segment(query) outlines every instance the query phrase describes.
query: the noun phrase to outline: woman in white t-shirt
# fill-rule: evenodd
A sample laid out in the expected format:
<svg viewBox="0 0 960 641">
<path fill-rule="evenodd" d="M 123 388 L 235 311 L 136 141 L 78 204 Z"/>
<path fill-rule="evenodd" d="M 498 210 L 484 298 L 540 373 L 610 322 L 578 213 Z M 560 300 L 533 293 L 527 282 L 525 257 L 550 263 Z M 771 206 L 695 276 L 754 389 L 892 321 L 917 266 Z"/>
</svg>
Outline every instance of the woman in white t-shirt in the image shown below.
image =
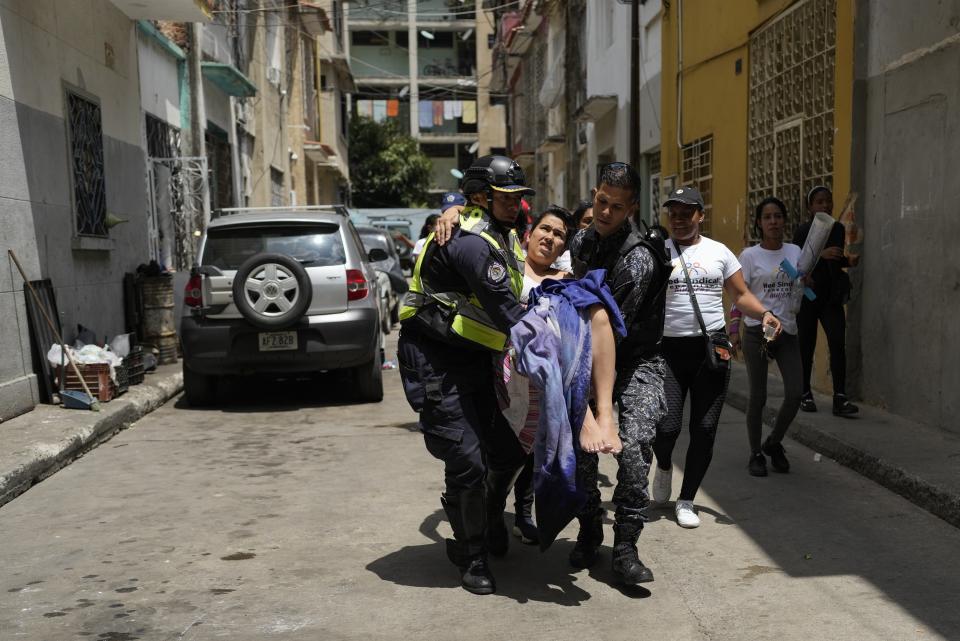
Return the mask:
<svg viewBox="0 0 960 641">
<path fill-rule="evenodd" d="M 682 187 L 675 190 L 666 202 L 671 238 L 667 243 L 673 266 L 667 285 L 662 354 L 667 365 L 664 386 L 667 402 L 667 416 L 658 428 L 653 447 L 657 460 L 652 492 L 653 500 L 662 504 L 670 499 L 672 488 L 672 453 L 680 432 L 686 395 L 690 394 L 690 442 L 687 450 L 683 482 L 675 507 L 677 521 L 682 527 L 693 528 L 700 524 L 692 502 L 711 462 L 715 435 L 730 378 L 729 364 L 730 352 L 718 353 L 718 359 L 727 367 L 717 370 L 706 367 L 707 342 L 694 309 L 683 266 L 685 264 L 706 331 L 722 340 L 726 339 L 723 295 L 725 291 L 743 313 L 773 327 L 775 334 L 780 332 L 780 322 L 773 312 L 763 306 L 746 286 L 739 261 L 726 245 L 700 235 L 700 225 L 705 217 L 703 200 L 696 188 Z"/>
<path fill-rule="evenodd" d="M 786 219 L 786 206 L 776 197 L 768 197 L 759 203 L 755 212 L 754 230 L 761 239 L 761 244 L 744 249 L 739 258 L 747 286 L 765 307 L 772 310 L 782 322 L 783 331 L 775 341 L 765 341 L 759 321 L 747 318 L 743 335 L 743 349 L 749 381 L 750 393 L 746 421 L 751 454 L 748 464 L 749 473 L 754 476 L 767 476 L 765 453 L 770 457 L 774 470 L 785 473 L 789 471 L 789 463 L 781 443 L 786 431 L 799 410 L 803 388 L 801 356 L 797 333 L 797 302 L 793 296 L 794 283 L 780 265 L 785 259 L 796 268 L 801 251 L 799 246 L 783 242 Z M 784 383 L 784 400 L 777 415 L 773 430 L 766 440 L 761 444 L 763 410 L 767 396 L 768 356 L 776 360 Z M 733 320 L 730 327 L 732 342 L 736 348 L 740 341 L 739 320 Z"/>
</svg>

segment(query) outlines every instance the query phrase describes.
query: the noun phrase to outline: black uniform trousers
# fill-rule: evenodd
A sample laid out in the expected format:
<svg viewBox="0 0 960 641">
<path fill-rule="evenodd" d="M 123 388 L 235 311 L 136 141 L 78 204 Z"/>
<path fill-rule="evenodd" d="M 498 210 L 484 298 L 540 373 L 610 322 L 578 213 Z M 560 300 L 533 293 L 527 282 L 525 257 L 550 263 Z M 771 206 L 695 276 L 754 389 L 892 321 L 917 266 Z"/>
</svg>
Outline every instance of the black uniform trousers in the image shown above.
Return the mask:
<svg viewBox="0 0 960 641">
<path fill-rule="evenodd" d="M 444 462 L 446 493 L 451 496 L 465 490 L 483 487 L 486 469 L 514 473 L 522 467 L 525 457 L 518 439 L 499 409 L 494 386 L 493 356 L 491 352 L 459 347 L 430 338 L 421 333 L 403 328 L 398 345 L 398 357 L 405 394 L 412 408 L 420 413 L 419 423 L 428 450 L 432 456 Z"/>
</svg>

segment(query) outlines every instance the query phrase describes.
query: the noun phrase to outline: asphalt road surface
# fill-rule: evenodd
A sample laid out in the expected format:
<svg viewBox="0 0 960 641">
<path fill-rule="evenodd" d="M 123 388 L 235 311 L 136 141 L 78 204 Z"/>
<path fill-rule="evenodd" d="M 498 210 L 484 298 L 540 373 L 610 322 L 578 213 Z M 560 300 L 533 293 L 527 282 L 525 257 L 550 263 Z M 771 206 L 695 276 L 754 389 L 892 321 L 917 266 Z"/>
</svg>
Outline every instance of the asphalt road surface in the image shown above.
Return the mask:
<svg viewBox="0 0 960 641">
<path fill-rule="evenodd" d="M 960 639 L 960 532 L 894 494 L 790 441 L 786 445 L 795 469 L 760 480 L 746 475 L 747 450 L 743 414 L 725 408 L 714 462 L 696 502 L 704 524 L 697 530 L 683 530 L 675 524 L 671 507 L 655 510 L 641 538 L 641 557 L 655 571 L 656 581 L 642 588 L 624 589 L 611 585 L 609 520 L 602 558 L 592 570 L 573 571 L 565 561 L 577 531 L 571 526 L 546 554 L 513 540 L 508 557 L 492 562 L 500 592 L 480 598 L 460 590 L 456 570 L 446 562 L 442 540 L 450 531 L 440 509 L 441 465 L 426 452 L 394 370 L 385 372 L 387 398 L 378 405 L 345 405 L 337 379 L 292 383 L 236 383 L 213 409 L 193 410 L 177 399 L 0 509 L 0 640 L 162 640 L 509 639 L 562 641 L 569 639 L 786 639 Z M 604 501 L 609 501 L 617 467 L 609 455 L 602 462 Z"/>
</svg>

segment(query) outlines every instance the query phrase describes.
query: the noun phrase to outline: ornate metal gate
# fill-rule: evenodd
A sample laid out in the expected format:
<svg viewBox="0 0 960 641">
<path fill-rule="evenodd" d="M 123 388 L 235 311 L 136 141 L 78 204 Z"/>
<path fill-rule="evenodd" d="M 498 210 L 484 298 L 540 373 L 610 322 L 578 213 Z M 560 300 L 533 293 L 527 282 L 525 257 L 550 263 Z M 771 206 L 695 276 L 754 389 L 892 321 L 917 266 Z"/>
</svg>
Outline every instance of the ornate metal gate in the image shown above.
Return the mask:
<svg viewBox="0 0 960 641">
<path fill-rule="evenodd" d="M 148 186 L 150 193 L 151 256 L 161 264 L 179 271 L 189 270 L 195 264 L 198 235 L 205 229 L 207 193 L 207 159 L 203 157 L 152 158 L 148 159 Z"/>
</svg>

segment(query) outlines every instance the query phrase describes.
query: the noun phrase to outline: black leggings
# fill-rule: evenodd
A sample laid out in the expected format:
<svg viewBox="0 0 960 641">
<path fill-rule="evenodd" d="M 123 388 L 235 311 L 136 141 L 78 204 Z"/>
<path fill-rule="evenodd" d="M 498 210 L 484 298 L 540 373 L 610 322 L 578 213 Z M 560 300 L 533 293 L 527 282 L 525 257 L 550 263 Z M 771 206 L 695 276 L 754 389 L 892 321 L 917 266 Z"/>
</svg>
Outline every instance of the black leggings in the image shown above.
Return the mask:
<svg viewBox="0 0 960 641">
<path fill-rule="evenodd" d="M 845 394 L 846 357 L 845 352 L 845 318 L 843 305 L 817 301 L 810 301 L 804 297 L 797 318 L 798 334 L 803 372 L 803 393 L 808 394 L 811 389 L 810 381 L 813 361 L 817 340 L 817 327 L 818 321 L 823 327 L 828 343 L 830 367 L 834 394 Z"/>
<path fill-rule="evenodd" d="M 662 353 L 667 365 L 664 386 L 667 403 L 667 416 L 658 428 L 653 448 L 657 461 L 657 466 L 666 470 L 672 466 L 672 453 L 681 430 L 684 404 L 688 391 L 691 398 L 689 430 L 690 436 L 679 500 L 693 500 L 712 460 L 714 440 L 730 377 L 730 371 L 716 372 L 703 367 L 705 356 L 705 339 L 701 336 L 689 337 L 664 337 L 662 344 Z"/>
</svg>

